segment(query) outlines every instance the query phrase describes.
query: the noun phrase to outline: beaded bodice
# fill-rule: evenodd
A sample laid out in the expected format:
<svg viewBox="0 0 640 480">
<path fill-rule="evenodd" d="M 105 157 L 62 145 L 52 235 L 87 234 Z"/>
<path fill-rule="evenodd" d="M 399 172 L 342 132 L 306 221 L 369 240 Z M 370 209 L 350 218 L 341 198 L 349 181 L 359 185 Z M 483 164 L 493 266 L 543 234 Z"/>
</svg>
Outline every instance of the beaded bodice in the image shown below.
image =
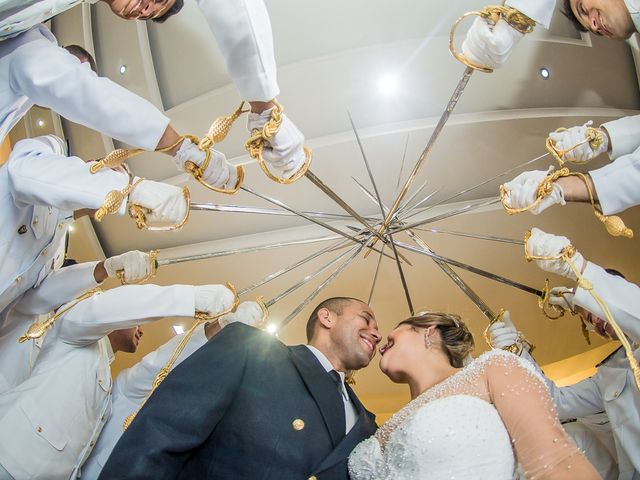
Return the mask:
<svg viewBox="0 0 640 480">
<path fill-rule="evenodd" d="M 465 368 L 418 396 L 393 416 L 371 437 L 358 445 L 349 458 L 349 472 L 352 480 L 388 480 L 472 478 L 477 479 L 506 480 L 514 478 L 516 455 L 528 478 L 544 478 L 547 472 L 557 472 L 577 473 L 573 465 L 584 466 L 586 461 L 565 434 L 556 416 L 545 384 L 533 366 L 512 354 L 498 350 L 485 353 Z M 586 464 L 587 473 L 591 465 Z"/>
</svg>

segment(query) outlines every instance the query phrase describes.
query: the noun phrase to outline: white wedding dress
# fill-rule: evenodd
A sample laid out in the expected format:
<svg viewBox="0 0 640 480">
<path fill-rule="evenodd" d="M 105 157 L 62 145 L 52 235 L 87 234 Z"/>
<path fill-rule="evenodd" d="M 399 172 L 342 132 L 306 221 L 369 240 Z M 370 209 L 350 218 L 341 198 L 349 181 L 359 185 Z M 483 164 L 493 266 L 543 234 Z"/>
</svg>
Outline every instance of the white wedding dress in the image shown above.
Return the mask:
<svg viewBox="0 0 640 480">
<path fill-rule="evenodd" d="M 371 437 L 360 443 L 349 456 L 349 472 L 352 480 L 478 479 L 497 480 L 509 480 L 515 477 L 516 455 L 529 478 L 577 478 L 600 478 L 568 438 L 557 419 L 546 387 L 532 366 L 515 355 L 498 350 L 486 353 L 444 381 L 423 393 L 398 412 Z"/>
</svg>

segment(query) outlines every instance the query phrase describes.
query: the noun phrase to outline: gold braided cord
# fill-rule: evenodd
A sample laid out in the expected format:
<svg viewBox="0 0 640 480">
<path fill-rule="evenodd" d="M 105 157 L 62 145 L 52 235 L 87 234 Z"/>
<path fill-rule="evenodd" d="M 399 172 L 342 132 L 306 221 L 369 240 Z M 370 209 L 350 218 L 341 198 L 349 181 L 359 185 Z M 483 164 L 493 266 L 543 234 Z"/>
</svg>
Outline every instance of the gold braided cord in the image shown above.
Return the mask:
<svg viewBox="0 0 640 480">
<path fill-rule="evenodd" d="M 158 265 L 157 260 L 157 256 L 160 250 L 152 250 L 148 252 L 150 263 L 150 268 L 148 274 L 142 278 L 134 282 L 130 282 L 126 281 L 125 276 L 124 269 L 118 270 L 115 272 L 117 277 L 120 281 L 122 285 L 140 284 L 155 276 L 157 272 Z"/>
<path fill-rule="evenodd" d="M 103 169 L 113 169 L 121 166 L 129 159 L 145 151 L 144 149 L 115 149 L 106 156 L 91 165 L 90 172 L 94 174 Z M 184 140 L 184 136 L 180 136 L 178 140 L 172 145 L 165 147 L 156 149 L 155 152 L 165 152 L 171 150 L 180 144 Z"/>
<path fill-rule="evenodd" d="M 126 417 L 123 423 L 123 431 L 128 428 L 140 410 L 146 403 L 150 397 L 157 388 L 164 380 L 170 372 L 178 358 L 188 343 L 196 329 L 204 323 L 209 322 L 218 321 L 220 317 L 232 312 L 237 308 L 239 301 L 235 287 L 228 281 L 227 286 L 232 292 L 234 296 L 234 302 L 228 309 L 212 315 L 199 311 L 194 312 L 195 322 L 184 335 L 163 367 L 160 369 L 153 382 L 150 390 L 146 397 L 137 410 Z"/>
<path fill-rule="evenodd" d="M 575 247 L 569 243 L 558 255 L 552 256 L 537 256 L 531 255 L 528 249 L 528 241 L 531 235 L 531 231 L 527 231 L 524 240 L 525 259 L 528 261 L 537 260 L 549 261 L 556 260 L 562 260 L 566 262 L 575 275 L 577 279 L 578 286 L 588 292 L 598 304 L 604 313 L 606 321 L 611 325 L 619 340 L 623 346 L 632 371 L 637 388 L 640 390 L 640 367 L 634 355 L 634 352 L 625 333 L 614 318 L 608 306 L 604 301 L 594 290 L 593 284 L 583 276 L 579 268 L 578 269 L 571 259 L 576 252 Z"/>
<path fill-rule="evenodd" d="M 46 332 L 50 328 L 54 325 L 55 321 L 82 301 L 93 296 L 93 295 L 102 291 L 100 287 L 96 287 L 87 291 L 78 297 L 64 308 L 60 309 L 53 315 L 43 322 L 35 322 L 30 325 L 25 334 L 19 337 L 18 342 L 23 343 L 28 340 L 34 340 L 42 337 Z"/>
<path fill-rule="evenodd" d="M 560 306 L 556 305 L 549 302 L 550 296 L 550 288 L 549 279 L 545 279 L 545 286 L 542 291 L 543 295 L 538 298 L 538 305 L 541 310 L 546 317 L 551 320 L 555 320 L 560 318 L 564 316 L 565 310 Z"/>
<path fill-rule="evenodd" d="M 151 210 L 145 207 L 135 204 L 129 204 L 128 209 L 129 216 L 135 220 L 137 228 L 152 231 L 172 231 L 181 230 L 187 222 L 189 218 L 191 201 L 190 200 L 190 193 L 188 187 L 184 186 L 183 189 L 183 196 L 186 203 L 186 209 L 185 216 L 177 223 L 173 225 L 159 227 L 157 226 L 150 226 L 147 224 L 146 215 L 152 212 Z"/>
<path fill-rule="evenodd" d="M 540 183 L 537 189 L 536 198 L 530 205 L 520 208 L 516 208 L 510 207 L 507 203 L 507 196 L 508 192 L 504 184 L 500 186 L 500 194 L 503 207 L 509 214 L 516 214 L 529 211 L 536 207 L 548 196 L 553 192 L 553 185 L 559 178 L 569 176 L 571 172 L 565 167 L 564 167 L 556 171 L 549 173 Z"/>
<path fill-rule="evenodd" d="M 305 146 L 304 148 L 305 160 L 302 166 L 292 175 L 287 178 L 278 177 L 269 170 L 263 157 L 263 150 L 278 131 L 281 125 L 283 118 L 283 107 L 275 98 L 271 101 L 274 105 L 271 111 L 270 118 L 261 129 L 254 129 L 250 137 L 245 143 L 245 147 L 251 158 L 255 159 L 262 170 L 268 178 L 280 184 L 292 184 L 306 174 L 310 166 L 312 159 L 312 150 Z"/>
<path fill-rule="evenodd" d="M 475 63 L 469 59 L 463 54 L 456 51 L 454 44 L 455 31 L 462 20 L 471 16 L 478 16 L 495 25 L 501 18 L 507 22 L 511 27 L 523 34 L 531 33 L 536 25 L 535 21 L 531 19 L 519 11 L 513 8 L 502 5 L 500 6 L 485 6 L 482 10 L 468 12 L 456 19 L 451 29 L 449 39 L 449 49 L 453 56 L 467 67 L 487 73 L 492 73 L 493 69 L 489 67 Z"/>
<path fill-rule="evenodd" d="M 94 217 L 97 222 L 101 222 L 104 217 L 109 214 L 114 214 L 118 212 L 123 202 L 134 188 L 136 186 L 145 178 L 139 177 L 135 182 L 132 173 L 123 165 L 122 167 L 124 168 L 129 177 L 128 185 L 123 189 L 119 191 L 115 190 L 108 192 L 102 206 L 98 208 L 94 214 Z"/>
<path fill-rule="evenodd" d="M 566 161 L 564 158 L 567 153 L 588 142 L 593 151 L 597 149 L 604 143 L 604 136 L 603 132 L 596 128 L 588 127 L 585 139 L 566 149 L 561 149 L 557 148 L 555 142 L 549 137 L 547 138 L 545 143 L 547 149 L 558 162 L 561 167 L 563 166 Z M 577 164 L 584 164 L 588 162 L 588 161 L 570 161 L 570 163 Z M 560 128 L 555 131 L 560 132 L 567 131 L 567 128 Z"/>
</svg>

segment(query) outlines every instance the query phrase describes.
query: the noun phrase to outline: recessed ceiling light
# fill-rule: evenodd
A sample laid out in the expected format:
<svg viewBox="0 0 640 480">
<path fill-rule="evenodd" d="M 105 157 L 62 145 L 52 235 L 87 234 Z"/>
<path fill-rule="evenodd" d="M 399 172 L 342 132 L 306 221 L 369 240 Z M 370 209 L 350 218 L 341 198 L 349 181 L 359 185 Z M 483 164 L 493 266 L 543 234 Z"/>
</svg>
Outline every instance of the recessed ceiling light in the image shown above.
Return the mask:
<svg viewBox="0 0 640 480">
<path fill-rule="evenodd" d="M 37 119 L 36 123 L 38 127 L 44 127 L 45 123 L 43 119 Z"/>
<path fill-rule="evenodd" d="M 377 88 L 378 86 L 378 93 L 384 96 L 390 96 L 396 93 L 398 89 L 399 84 L 399 80 L 397 76 L 388 74 L 383 76 L 379 78 Z"/>
<path fill-rule="evenodd" d="M 126 74 L 127 68 L 126 64 L 122 64 L 119 68 L 119 73 L 122 75 Z"/>
<path fill-rule="evenodd" d="M 266 330 L 269 333 L 273 335 L 275 335 L 277 331 L 277 325 L 271 323 L 267 325 Z"/>
<path fill-rule="evenodd" d="M 539 75 L 545 80 L 549 79 L 550 77 L 550 70 L 546 67 L 541 67 L 539 71 Z"/>
<path fill-rule="evenodd" d="M 74 226 L 73 225 L 69 225 L 68 230 L 70 232 L 72 232 L 74 230 Z"/>
<path fill-rule="evenodd" d="M 173 328 L 176 334 L 179 335 L 184 333 L 184 327 L 181 325 L 173 325 Z"/>
</svg>

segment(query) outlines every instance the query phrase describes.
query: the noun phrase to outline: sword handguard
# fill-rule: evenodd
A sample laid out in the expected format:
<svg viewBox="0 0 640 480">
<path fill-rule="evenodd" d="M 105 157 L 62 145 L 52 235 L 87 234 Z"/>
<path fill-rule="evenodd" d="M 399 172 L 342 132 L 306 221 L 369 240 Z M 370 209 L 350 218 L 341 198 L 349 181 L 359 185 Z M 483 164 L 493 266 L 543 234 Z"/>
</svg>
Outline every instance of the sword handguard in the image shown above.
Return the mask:
<svg viewBox="0 0 640 480">
<path fill-rule="evenodd" d="M 462 20 L 471 16 L 478 16 L 494 24 L 495 24 L 502 18 L 513 28 L 524 34 L 530 33 L 536 25 L 534 21 L 514 8 L 503 6 L 485 6 L 482 10 L 468 12 L 457 18 L 452 26 L 449 37 L 449 48 L 454 58 L 473 70 L 478 70 L 487 73 L 492 73 L 493 69 L 484 65 L 476 64 L 469 59 L 462 53 L 456 51 L 454 44 L 455 31 Z"/>
<path fill-rule="evenodd" d="M 597 129 L 592 127 L 588 127 L 585 139 L 566 149 L 561 149 L 557 148 L 555 143 L 549 136 L 546 140 L 545 145 L 547 149 L 558 162 L 561 168 L 566 161 L 564 158 L 567 153 L 580 146 L 588 142 L 593 151 L 601 146 L 604 141 L 603 133 Z M 588 163 L 589 160 L 585 161 L 570 161 L 570 163 L 577 164 L 579 165 Z M 561 132 L 567 130 L 566 128 L 559 128 L 554 132 Z"/>
<path fill-rule="evenodd" d="M 187 203 L 185 216 L 178 223 L 169 226 L 159 227 L 150 226 L 147 224 L 146 215 L 152 212 L 148 208 L 135 204 L 130 204 L 128 207 L 129 216 L 134 219 L 138 229 L 152 231 L 173 231 L 180 230 L 187 222 L 189 218 L 191 201 L 190 200 L 190 193 L 188 187 L 184 186 L 183 189 L 183 193 L 186 203 Z"/>
<path fill-rule="evenodd" d="M 126 281 L 124 273 L 124 269 L 118 270 L 115 272 L 117 277 L 120 281 L 122 285 L 132 285 L 141 284 L 148 280 L 156 275 L 159 265 L 156 257 L 160 251 L 158 249 L 149 251 L 150 265 L 150 272 L 144 277 L 136 281 L 132 282 Z"/>
</svg>

